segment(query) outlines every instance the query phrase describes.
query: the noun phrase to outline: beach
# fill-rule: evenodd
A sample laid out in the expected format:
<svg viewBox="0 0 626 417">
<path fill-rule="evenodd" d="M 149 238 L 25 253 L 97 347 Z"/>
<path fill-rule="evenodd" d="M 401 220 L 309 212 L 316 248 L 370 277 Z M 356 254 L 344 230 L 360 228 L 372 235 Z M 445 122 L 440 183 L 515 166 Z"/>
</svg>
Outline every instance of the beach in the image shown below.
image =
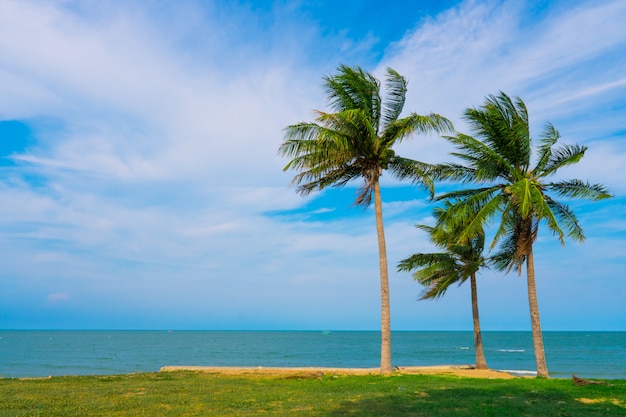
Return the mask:
<svg viewBox="0 0 626 417">
<path fill-rule="evenodd" d="M 290 376 L 308 378 L 318 378 L 329 375 L 373 375 L 381 373 L 379 368 L 346 368 L 312 367 L 226 367 L 204 366 L 163 366 L 159 372 L 193 371 L 225 375 L 261 375 Z M 476 369 L 471 366 L 437 365 L 435 366 L 418 366 L 396 367 L 395 374 L 399 374 L 414 375 L 418 374 L 431 375 L 447 375 L 477 378 L 502 379 L 509 379 L 517 377 L 509 373 L 488 369 Z"/>
</svg>

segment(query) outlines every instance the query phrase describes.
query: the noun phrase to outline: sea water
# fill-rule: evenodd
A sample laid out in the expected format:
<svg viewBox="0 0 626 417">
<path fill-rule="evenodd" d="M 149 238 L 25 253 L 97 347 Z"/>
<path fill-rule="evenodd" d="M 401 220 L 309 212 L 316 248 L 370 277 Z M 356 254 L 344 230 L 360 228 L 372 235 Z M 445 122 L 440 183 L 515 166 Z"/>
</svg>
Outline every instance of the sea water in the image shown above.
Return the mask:
<svg viewBox="0 0 626 417">
<path fill-rule="evenodd" d="M 380 350 L 380 332 L 370 331 L 58 331 L 0 331 L 0 377 L 37 377 L 67 375 L 103 375 L 158 371 L 162 366 L 175 365 L 265 367 L 355 367 L 374 368 L 379 366 Z M 574 375 L 587 378 L 626 379 L 626 332 L 544 332 L 544 342 L 548 366 L 551 377 L 564 378 Z M 474 363 L 473 332 L 406 332 L 392 332 L 392 359 L 395 366 L 468 365 Z M 535 363 L 530 332 L 482 332 L 486 359 L 490 368 L 525 375 L 534 375 Z"/>
</svg>

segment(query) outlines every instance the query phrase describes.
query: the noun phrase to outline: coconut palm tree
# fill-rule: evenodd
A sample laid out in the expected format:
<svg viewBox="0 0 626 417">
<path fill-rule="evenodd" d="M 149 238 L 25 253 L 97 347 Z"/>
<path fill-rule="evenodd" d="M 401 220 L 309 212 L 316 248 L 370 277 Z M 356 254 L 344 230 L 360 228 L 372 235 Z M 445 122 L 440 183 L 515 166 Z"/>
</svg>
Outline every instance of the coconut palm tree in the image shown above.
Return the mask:
<svg viewBox="0 0 626 417">
<path fill-rule="evenodd" d="M 480 327 L 476 281 L 476 275 L 479 269 L 486 267 L 488 260 L 482 256 L 486 236 L 482 232 L 467 240 L 463 243 L 459 243 L 458 234 L 460 227 L 452 228 L 447 224 L 437 221 L 435 226 L 419 225 L 417 227 L 427 232 L 432 242 L 445 252 L 431 253 L 417 253 L 401 261 L 398 265 L 398 271 L 414 271 L 413 278 L 426 287 L 422 294 L 420 299 L 437 299 L 443 296 L 449 287 L 454 284 L 460 285 L 470 279 L 475 353 L 475 365 L 477 369 L 487 369 L 487 363 L 485 358 Z M 435 219 L 440 220 L 445 212 L 446 207 L 437 207 L 434 211 Z"/>
<path fill-rule="evenodd" d="M 459 151 L 452 153 L 466 164 L 452 163 L 440 165 L 438 175 L 448 179 L 484 185 L 483 187 L 450 192 L 436 198 L 451 203 L 442 218 L 445 223 L 462 225 L 458 239 L 462 242 L 480 232 L 484 226 L 499 217 L 497 228 L 491 248 L 501 243 L 497 252 L 493 257 L 495 266 L 508 272 L 514 268 L 521 274 L 522 266 L 526 265 L 528 294 L 534 350 L 538 377 L 548 377 L 536 290 L 533 245 L 537 238 L 539 226 L 543 222 L 564 245 L 566 236 L 577 241 L 583 241 L 585 237 L 574 212 L 565 204 L 557 200 L 558 197 L 599 200 L 611 197 L 608 191 L 603 185 L 576 180 L 547 180 L 560 169 L 580 161 L 587 148 L 579 145 L 556 145 L 560 135 L 551 124 L 547 125 L 541 135 L 534 166 L 531 166 L 532 145 L 526 106 L 520 98 L 512 99 L 502 92 L 497 96 L 489 96 L 482 107 L 466 109 L 464 117 L 476 137 L 460 134 L 446 137 Z"/>
<path fill-rule="evenodd" d="M 414 133 L 439 132 L 451 131 L 453 125 L 446 119 L 436 114 L 420 115 L 412 113 L 401 119 L 407 88 L 407 80 L 391 68 L 387 69 L 385 101 L 381 96 L 380 83 L 374 76 L 358 67 L 350 67 L 343 65 L 338 68 L 338 74 L 323 79 L 332 112 L 317 111 L 315 122 L 303 122 L 286 127 L 285 141 L 280 145 L 279 154 L 291 158 L 285 169 L 300 171 L 292 180 L 300 194 L 305 195 L 328 186 L 341 187 L 354 180 L 362 180 L 354 204 L 369 207 L 373 195 L 374 201 L 379 254 L 381 297 L 381 373 L 392 372 L 391 356 L 388 272 L 379 180 L 385 170 L 401 180 L 407 179 L 423 185 L 433 193 L 434 185 L 428 174 L 430 168 L 428 164 L 397 156 L 392 147 Z"/>
</svg>

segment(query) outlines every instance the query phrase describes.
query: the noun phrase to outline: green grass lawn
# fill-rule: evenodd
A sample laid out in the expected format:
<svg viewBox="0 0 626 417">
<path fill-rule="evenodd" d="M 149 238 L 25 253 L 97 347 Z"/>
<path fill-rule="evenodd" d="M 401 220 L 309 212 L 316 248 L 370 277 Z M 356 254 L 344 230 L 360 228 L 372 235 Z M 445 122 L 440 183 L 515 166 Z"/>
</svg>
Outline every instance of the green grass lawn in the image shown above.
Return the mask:
<svg viewBox="0 0 626 417">
<path fill-rule="evenodd" d="M 608 381 L 606 385 L 574 386 L 571 380 L 545 379 L 480 379 L 443 376 L 418 375 L 368 376 L 338 376 L 326 375 L 322 378 L 290 376 L 226 376 L 217 374 L 186 372 L 148 373 L 114 376 L 82 376 L 24 380 L 12 379 L 0 379 L 0 416 L 286 416 L 436 416 L 440 417 L 481 416 L 581 416 L 626 416 L 626 380 Z"/>
</svg>

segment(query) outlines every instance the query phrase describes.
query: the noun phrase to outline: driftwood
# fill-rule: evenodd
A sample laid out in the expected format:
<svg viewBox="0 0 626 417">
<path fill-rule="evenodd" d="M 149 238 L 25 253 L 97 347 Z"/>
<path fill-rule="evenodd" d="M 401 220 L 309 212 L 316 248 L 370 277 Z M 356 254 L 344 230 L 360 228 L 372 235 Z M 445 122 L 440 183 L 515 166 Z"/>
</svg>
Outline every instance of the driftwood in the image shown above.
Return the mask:
<svg viewBox="0 0 626 417">
<path fill-rule="evenodd" d="M 588 379 L 580 378 L 574 375 L 572 375 L 573 383 L 574 385 L 579 386 L 583 386 L 595 384 L 600 385 L 607 385 L 607 383 L 603 381 L 590 380 Z"/>
</svg>

